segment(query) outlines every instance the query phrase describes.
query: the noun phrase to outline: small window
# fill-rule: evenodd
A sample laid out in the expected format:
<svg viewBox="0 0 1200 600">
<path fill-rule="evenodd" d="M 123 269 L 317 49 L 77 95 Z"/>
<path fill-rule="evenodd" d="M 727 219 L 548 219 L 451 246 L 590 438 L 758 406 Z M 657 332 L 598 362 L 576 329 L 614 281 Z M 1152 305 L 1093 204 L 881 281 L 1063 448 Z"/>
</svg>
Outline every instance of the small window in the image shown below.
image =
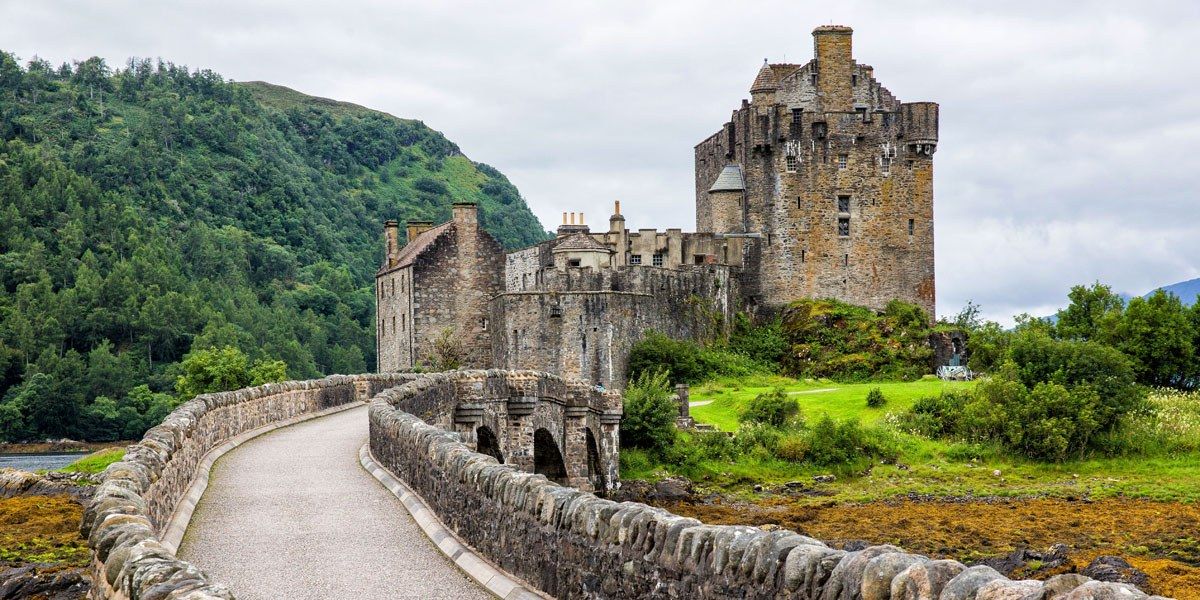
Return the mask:
<svg viewBox="0 0 1200 600">
<path fill-rule="evenodd" d="M 652 266 L 660 267 L 663 266 L 663 257 L 661 253 L 655 253 L 652 257 Z"/>
<path fill-rule="evenodd" d="M 701 265 L 705 263 L 705 255 L 698 254 L 693 256 L 694 264 Z"/>
<path fill-rule="evenodd" d="M 806 250 L 802 249 L 800 258 L 802 263 L 806 262 Z"/>
<path fill-rule="evenodd" d="M 850 234 L 850 219 L 847 217 L 842 217 L 838 219 L 838 235 L 844 237 L 848 237 Z"/>
<path fill-rule="evenodd" d="M 908 235 L 912 236 L 913 234 L 914 236 L 915 228 L 915 220 L 913 219 L 909 219 L 908 222 Z"/>
<path fill-rule="evenodd" d="M 803 109 L 799 108 L 793 108 L 791 111 L 791 123 L 793 127 L 800 127 L 802 123 L 802 117 Z"/>
<path fill-rule="evenodd" d="M 837 161 L 838 169 L 843 170 L 847 168 L 848 162 L 848 154 L 839 154 Z"/>
<path fill-rule="evenodd" d="M 797 166 L 798 161 L 796 156 L 792 155 L 787 155 L 785 159 L 787 172 L 796 172 Z"/>
<path fill-rule="evenodd" d="M 630 256 L 630 265 L 642 265 L 642 256 L 637 254 Z"/>
<path fill-rule="evenodd" d="M 848 254 L 844 254 L 844 266 L 848 266 L 849 255 Z"/>
<path fill-rule="evenodd" d="M 568 266 L 571 267 L 580 267 L 581 265 L 581 260 L 579 259 L 569 259 L 568 262 Z"/>
<path fill-rule="evenodd" d="M 796 203 L 796 207 L 799 209 L 803 209 L 804 208 L 803 203 L 803 198 L 801 197 L 797 197 Z"/>
<path fill-rule="evenodd" d="M 393 333 L 397 330 L 396 325 L 396 318 L 393 314 L 392 319 L 392 327 Z"/>
<path fill-rule="evenodd" d="M 486 332 L 488 327 L 488 322 L 486 317 L 481 317 L 480 320 L 480 330 Z"/>
<path fill-rule="evenodd" d="M 852 74 L 852 79 L 851 84 L 852 82 L 852 87 L 857 86 L 857 80 L 858 82 L 857 74 Z"/>
<path fill-rule="evenodd" d="M 891 161 L 892 161 L 891 157 L 886 156 L 881 158 L 881 171 L 883 176 L 889 176 L 890 174 Z"/>
<path fill-rule="evenodd" d="M 839 195 L 837 199 L 837 205 L 839 213 L 849 213 L 851 209 L 851 197 L 848 195 Z"/>
</svg>

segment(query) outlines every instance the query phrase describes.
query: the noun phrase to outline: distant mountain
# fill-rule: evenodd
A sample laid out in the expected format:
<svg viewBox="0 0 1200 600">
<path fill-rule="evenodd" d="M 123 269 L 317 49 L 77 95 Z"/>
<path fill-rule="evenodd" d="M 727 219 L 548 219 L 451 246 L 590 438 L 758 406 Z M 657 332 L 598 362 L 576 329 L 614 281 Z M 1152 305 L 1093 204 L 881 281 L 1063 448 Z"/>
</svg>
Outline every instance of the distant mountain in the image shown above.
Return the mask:
<svg viewBox="0 0 1200 600">
<path fill-rule="evenodd" d="M 1200 292 L 1200 278 L 1180 282 L 1158 288 L 1169 293 L 1176 295 L 1185 305 L 1190 306 L 1195 303 Z M 1148 296 L 1154 293 L 1155 290 L 1145 294 Z"/>
</svg>

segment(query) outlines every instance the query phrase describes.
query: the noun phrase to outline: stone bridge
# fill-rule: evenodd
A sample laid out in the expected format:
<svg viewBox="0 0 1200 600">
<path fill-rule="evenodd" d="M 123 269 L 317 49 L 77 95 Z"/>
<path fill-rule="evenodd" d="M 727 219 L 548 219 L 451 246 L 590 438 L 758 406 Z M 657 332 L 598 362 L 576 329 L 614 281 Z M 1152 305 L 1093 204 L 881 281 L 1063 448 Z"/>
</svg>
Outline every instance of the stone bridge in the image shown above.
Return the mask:
<svg viewBox="0 0 1200 600">
<path fill-rule="evenodd" d="M 543 373 L 492 370 L 423 374 L 374 374 L 275 384 L 199 397 L 180 406 L 106 471 L 81 526 L 93 553 L 93 597 L 146 600 L 288 598 L 512 598 L 794 598 L 829 600 L 935 599 L 948 600 L 1146 598 L 1134 588 L 1064 574 L 1046 582 L 1009 580 L 990 569 L 914 555 L 885 544 L 847 552 L 792 531 L 710 525 L 638 503 L 610 501 L 571 486 L 605 488 L 616 485 L 618 396 Z"/>
</svg>

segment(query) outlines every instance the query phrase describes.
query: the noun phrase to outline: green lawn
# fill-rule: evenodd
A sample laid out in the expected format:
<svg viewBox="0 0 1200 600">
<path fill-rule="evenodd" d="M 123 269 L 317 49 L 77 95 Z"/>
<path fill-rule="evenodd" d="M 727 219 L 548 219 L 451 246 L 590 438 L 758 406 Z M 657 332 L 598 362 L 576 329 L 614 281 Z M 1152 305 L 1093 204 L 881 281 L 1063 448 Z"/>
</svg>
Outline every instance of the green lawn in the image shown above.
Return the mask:
<svg viewBox="0 0 1200 600">
<path fill-rule="evenodd" d="M 886 418 L 889 413 L 904 413 L 917 399 L 949 389 L 963 389 L 975 384 L 925 379 L 919 381 L 853 384 L 762 376 L 736 380 L 719 380 L 693 387 L 691 401 L 712 403 L 691 407 L 691 414 L 698 422 L 712 424 L 724 431 L 737 431 L 739 409 L 754 396 L 781 387 L 798 401 L 808 424 L 827 414 L 837 419 L 858 418 L 865 424 L 891 428 L 900 446 L 899 460 L 894 464 L 876 463 L 861 471 L 848 472 L 785 461 L 775 457 L 749 454 L 736 461 L 702 460 L 682 465 L 665 464 L 642 450 L 622 450 L 622 477 L 655 480 L 672 475 L 683 475 L 693 480 L 701 489 L 750 496 L 755 485 L 779 490 L 784 483 L 797 481 L 817 492 L 797 497 L 796 502 L 817 503 L 832 501 L 864 502 L 914 494 L 942 497 L 1017 497 L 1046 496 L 1064 498 L 1126 497 L 1188 502 L 1200 501 L 1200 453 L 1195 451 L 1150 453 L 1142 456 L 1102 457 L 1051 464 L 1011 456 L 997 447 L 929 439 L 893 428 Z M 1175 411 L 1168 426 L 1176 429 L 1189 422 L 1191 429 L 1179 432 L 1186 437 L 1196 437 L 1200 423 Z M 866 407 L 866 394 L 878 386 L 889 401 L 883 408 L 873 409 Z M 812 476 L 836 472 L 837 481 L 815 485 Z M 693 435 L 684 433 L 683 444 L 693 444 Z M 1200 407 L 1186 404 L 1191 412 L 1200 411 Z M 1175 400 L 1175 406 L 1194 400 Z"/>
<path fill-rule="evenodd" d="M 705 383 L 692 389 L 691 398 L 693 403 L 712 402 L 691 408 L 691 414 L 698 422 L 712 424 L 724 431 L 736 431 L 738 424 L 738 412 L 755 396 L 780 387 L 797 401 L 806 420 L 812 422 L 825 414 L 837 419 L 858 418 L 866 424 L 876 424 L 890 412 L 904 412 L 922 397 L 935 396 L 948 389 L 963 389 L 973 386 L 975 382 L 946 382 L 932 377 L 912 382 L 890 382 L 845 384 L 822 380 L 800 380 L 776 376 L 760 376 L 744 379 L 723 379 Z M 878 386 L 888 401 L 882 408 L 867 408 L 865 399 L 868 392 Z"/>
</svg>

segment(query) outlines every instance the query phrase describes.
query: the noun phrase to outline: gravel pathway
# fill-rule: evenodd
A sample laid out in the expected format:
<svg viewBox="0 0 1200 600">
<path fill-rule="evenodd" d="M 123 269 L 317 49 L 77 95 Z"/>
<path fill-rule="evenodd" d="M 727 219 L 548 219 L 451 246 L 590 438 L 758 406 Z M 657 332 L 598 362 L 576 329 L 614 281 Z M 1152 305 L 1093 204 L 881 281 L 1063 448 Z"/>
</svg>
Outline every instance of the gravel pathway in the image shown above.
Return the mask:
<svg viewBox="0 0 1200 600">
<path fill-rule="evenodd" d="M 365 600 L 406 598 L 439 599 L 491 598 L 438 551 L 399 502 L 358 464 L 358 450 L 367 438 L 366 406 L 288 427 L 251 440 L 231 451 L 216 462 L 210 484 L 197 508 L 178 554 L 230 587 L 239 600 L 274 599 L 312 600 L 337 599 Z"/>
</svg>

